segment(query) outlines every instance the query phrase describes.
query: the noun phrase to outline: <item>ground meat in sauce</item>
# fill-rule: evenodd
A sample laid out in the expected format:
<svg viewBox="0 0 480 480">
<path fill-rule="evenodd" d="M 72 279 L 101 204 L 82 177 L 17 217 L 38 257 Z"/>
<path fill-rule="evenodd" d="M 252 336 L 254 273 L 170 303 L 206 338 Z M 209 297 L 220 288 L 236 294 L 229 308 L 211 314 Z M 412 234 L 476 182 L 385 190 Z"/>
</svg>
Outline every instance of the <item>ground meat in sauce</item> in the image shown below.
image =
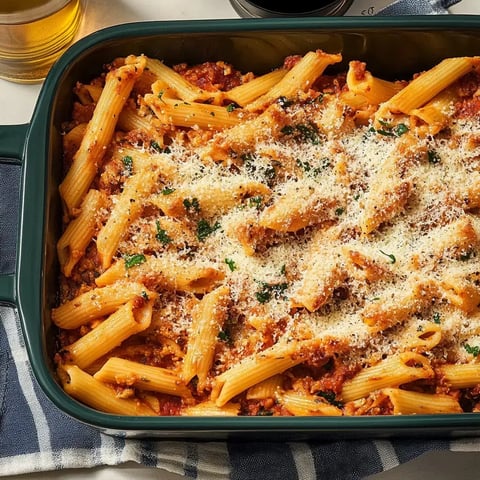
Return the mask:
<svg viewBox="0 0 480 480">
<path fill-rule="evenodd" d="M 207 91 L 215 91 L 220 90 L 227 91 L 243 83 L 244 79 L 242 73 L 235 69 L 230 65 L 224 62 L 219 61 L 217 62 L 207 62 L 193 66 L 189 66 L 185 63 L 179 64 L 173 67 L 175 71 L 183 76 L 190 82 Z"/>
</svg>

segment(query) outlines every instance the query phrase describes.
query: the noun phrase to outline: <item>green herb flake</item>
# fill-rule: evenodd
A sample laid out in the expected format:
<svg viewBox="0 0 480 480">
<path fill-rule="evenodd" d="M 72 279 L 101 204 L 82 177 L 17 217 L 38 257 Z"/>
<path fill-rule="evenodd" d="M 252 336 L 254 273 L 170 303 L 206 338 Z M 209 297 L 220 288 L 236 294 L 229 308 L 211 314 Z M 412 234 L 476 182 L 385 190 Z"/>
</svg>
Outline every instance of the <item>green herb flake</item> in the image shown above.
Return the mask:
<svg viewBox="0 0 480 480">
<path fill-rule="evenodd" d="M 471 356 L 477 357 L 480 353 L 480 347 L 478 346 L 472 346 L 468 344 L 465 344 L 464 347 L 467 353 L 473 355 Z"/>
<path fill-rule="evenodd" d="M 133 158 L 129 155 L 127 155 L 122 158 L 122 161 L 125 168 L 125 171 L 128 176 L 132 174 L 133 172 Z"/>
<path fill-rule="evenodd" d="M 290 125 L 285 125 L 285 126 L 281 128 L 280 132 L 285 135 L 290 135 L 294 133 L 294 127 Z"/>
<path fill-rule="evenodd" d="M 431 164 L 436 164 L 440 163 L 441 160 L 439 154 L 434 150 L 428 150 L 427 154 L 428 162 Z"/>
<path fill-rule="evenodd" d="M 156 239 L 164 245 L 166 245 L 172 242 L 172 240 L 167 233 L 163 228 L 162 229 L 160 223 L 157 219 L 156 224 L 156 236 L 155 234 Z"/>
<path fill-rule="evenodd" d="M 162 149 L 158 142 L 154 140 L 153 139 L 150 143 L 150 148 L 156 151 L 157 152 L 162 152 Z"/>
<path fill-rule="evenodd" d="M 231 271 L 233 272 L 237 268 L 235 263 L 234 260 L 227 258 L 225 258 L 225 262 L 228 266 L 230 270 Z"/>
<path fill-rule="evenodd" d="M 257 291 L 255 295 L 258 301 L 263 304 L 269 302 L 273 297 L 278 298 L 281 296 L 288 287 L 288 284 L 285 282 L 280 283 L 276 283 L 258 282 L 260 286 L 260 290 Z"/>
<path fill-rule="evenodd" d="M 227 343 L 231 341 L 231 338 L 229 332 L 225 331 L 226 330 L 221 330 L 218 334 L 219 341 L 220 340 L 224 342 L 228 342 Z"/>
<path fill-rule="evenodd" d="M 432 318 L 433 322 L 436 324 L 440 324 L 441 322 L 441 317 L 439 312 L 434 312 Z"/>
<path fill-rule="evenodd" d="M 471 259 L 474 255 L 475 254 L 471 251 L 466 251 L 461 253 L 459 258 L 460 258 L 461 261 L 467 261 Z"/>
<path fill-rule="evenodd" d="M 388 130 L 381 129 L 377 129 L 376 132 L 381 135 L 390 137 L 394 137 L 395 135 L 392 131 Z"/>
<path fill-rule="evenodd" d="M 234 103 L 231 103 L 226 106 L 226 111 L 229 113 L 233 112 L 237 107 L 236 106 Z"/>
<path fill-rule="evenodd" d="M 396 264 L 396 258 L 393 254 L 389 254 L 381 250 L 380 251 L 381 253 L 386 256 L 390 259 L 390 263 L 394 264 L 395 262 Z"/>
<path fill-rule="evenodd" d="M 256 416 L 273 416 L 273 412 L 270 410 L 266 410 L 262 405 L 256 414 Z"/>
<path fill-rule="evenodd" d="M 147 260 L 146 259 L 145 255 L 141 254 L 134 254 L 130 255 L 124 255 L 123 257 L 125 261 L 125 268 L 128 269 L 141 264 L 145 262 Z"/>
<path fill-rule="evenodd" d="M 329 403 L 339 408 L 343 407 L 343 403 L 337 400 L 336 401 L 336 396 L 334 392 L 332 391 L 316 391 L 315 395 L 323 398 Z"/>
<path fill-rule="evenodd" d="M 220 223 L 217 221 L 215 224 L 211 225 L 206 220 L 202 219 L 198 221 L 197 228 L 197 236 L 198 240 L 203 241 L 205 241 L 206 237 L 207 237 L 215 231 L 220 228 Z"/>
<path fill-rule="evenodd" d="M 258 210 L 260 209 L 263 201 L 263 197 L 261 196 L 256 196 L 249 198 L 249 206 L 252 207 L 256 208 Z"/>
<path fill-rule="evenodd" d="M 340 216 L 345 212 L 344 208 L 340 207 L 335 210 L 335 214 L 336 216 Z"/>
<path fill-rule="evenodd" d="M 192 211 L 198 212 L 200 211 L 200 207 L 198 199 L 195 197 L 191 199 L 187 198 L 183 199 L 183 204 L 186 210 L 188 211 Z"/>
<path fill-rule="evenodd" d="M 150 300 L 149 299 L 149 297 L 146 291 L 142 291 L 141 294 L 142 298 L 146 301 Z"/>
<path fill-rule="evenodd" d="M 409 131 L 409 129 L 405 124 L 401 123 L 392 128 L 396 136 L 399 137 L 403 135 Z"/>
<path fill-rule="evenodd" d="M 172 194 L 175 190 L 175 189 L 176 188 L 166 187 L 162 189 L 161 192 L 164 195 L 168 195 Z"/>
<path fill-rule="evenodd" d="M 296 163 L 298 167 L 299 167 L 307 173 L 312 169 L 311 163 L 307 161 L 303 161 L 299 159 L 296 159 Z"/>
<path fill-rule="evenodd" d="M 375 132 L 381 135 L 391 137 L 399 137 L 403 135 L 409 131 L 409 127 L 403 123 L 400 123 L 396 125 L 393 125 L 388 122 L 384 120 L 380 120 L 378 121 L 383 128 L 375 130 L 375 128 L 371 127 L 368 132 Z"/>
<path fill-rule="evenodd" d="M 277 102 L 283 110 L 284 109 L 285 109 L 293 104 L 293 101 L 289 100 L 288 98 L 284 96 L 280 96 L 277 100 Z"/>
<path fill-rule="evenodd" d="M 303 141 L 308 141 L 314 145 L 318 145 L 320 143 L 320 139 L 318 129 L 314 124 L 310 124 L 306 125 L 304 124 L 300 124 L 295 127 L 299 132 Z"/>
</svg>

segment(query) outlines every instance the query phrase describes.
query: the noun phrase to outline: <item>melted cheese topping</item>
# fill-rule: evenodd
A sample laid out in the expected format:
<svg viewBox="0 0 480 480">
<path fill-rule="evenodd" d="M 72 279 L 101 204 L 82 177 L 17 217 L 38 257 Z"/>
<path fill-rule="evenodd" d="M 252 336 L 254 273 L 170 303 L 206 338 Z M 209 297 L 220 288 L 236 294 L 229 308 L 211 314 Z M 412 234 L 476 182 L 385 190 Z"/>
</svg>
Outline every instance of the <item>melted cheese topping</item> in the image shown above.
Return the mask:
<svg viewBox="0 0 480 480">
<path fill-rule="evenodd" d="M 175 177 L 162 176 L 150 197 L 143 198 L 143 214 L 131 220 L 115 252 L 114 261 L 132 253 L 167 258 L 174 270 L 179 261 L 188 268 L 209 267 L 222 272 L 224 278 L 211 287 L 228 284 L 231 298 L 229 310 L 221 329 L 229 341 L 218 340 L 206 390 L 198 393 L 201 398 L 215 388 L 215 377 L 248 358 L 278 343 L 317 338 L 319 348 L 306 357 L 303 389 L 314 392 L 313 384 L 323 386 L 322 375 L 331 378 L 321 366 L 330 359 L 351 373 L 396 353 L 412 350 L 412 340 L 432 323 L 441 327 L 441 343 L 420 352 L 435 364 L 474 362 L 470 347 L 480 345 L 478 302 L 480 275 L 477 253 L 480 228 L 478 196 L 480 159 L 477 146 L 480 116 L 457 117 L 453 101 L 448 112 L 449 126 L 436 135 L 426 133 L 410 116 L 399 116 L 379 130 L 370 122 L 356 124 L 354 111 L 344 103 L 339 93 L 310 94 L 309 98 L 299 98 L 280 110 L 285 127 L 274 134 L 267 124 L 264 131 L 246 143 L 229 146 L 229 129 L 206 135 L 201 128 L 177 129 L 176 135 L 164 134 L 168 149 L 166 153 L 155 153 L 146 142 L 127 142 L 134 166 L 137 160 L 132 145 L 140 155 L 163 156 L 175 167 Z M 145 286 L 157 289 L 159 296 L 152 326 L 142 337 L 153 343 L 173 340 L 185 354 L 192 321 L 192 306 L 202 300 L 203 294 L 164 290 L 149 279 Z M 124 177 L 119 177 L 108 208 L 98 214 L 100 224 L 104 224 L 120 194 Z M 113 145 L 111 157 L 105 165 L 121 158 L 126 141 Z M 171 357 L 155 361 L 177 371 L 182 369 L 181 357 L 170 366 Z M 340 394 L 341 382 L 333 390 Z M 176 199 L 175 208 L 167 203 Z M 301 378 L 301 371 L 290 375 Z M 152 279 L 159 273 L 151 270 Z M 247 115 L 245 125 L 253 118 Z"/>
</svg>

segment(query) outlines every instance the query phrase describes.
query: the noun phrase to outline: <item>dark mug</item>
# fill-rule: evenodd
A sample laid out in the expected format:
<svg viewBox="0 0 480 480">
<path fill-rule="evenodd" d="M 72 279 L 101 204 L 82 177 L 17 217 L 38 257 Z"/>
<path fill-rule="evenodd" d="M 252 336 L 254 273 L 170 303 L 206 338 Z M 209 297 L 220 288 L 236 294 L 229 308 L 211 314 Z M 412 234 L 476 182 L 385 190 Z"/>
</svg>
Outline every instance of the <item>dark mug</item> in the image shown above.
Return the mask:
<svg viewBox="0 0 480 480">
<path fill-rule="evenodd" d="M 284 4 L 284 3 L 277 0 L 229 0 L 236 12 L 242 17 L 291 17 L 314 16 L 339 16 L 344 14 L 352 4 L 354 0 L 298 0 Z"/>
</svg>

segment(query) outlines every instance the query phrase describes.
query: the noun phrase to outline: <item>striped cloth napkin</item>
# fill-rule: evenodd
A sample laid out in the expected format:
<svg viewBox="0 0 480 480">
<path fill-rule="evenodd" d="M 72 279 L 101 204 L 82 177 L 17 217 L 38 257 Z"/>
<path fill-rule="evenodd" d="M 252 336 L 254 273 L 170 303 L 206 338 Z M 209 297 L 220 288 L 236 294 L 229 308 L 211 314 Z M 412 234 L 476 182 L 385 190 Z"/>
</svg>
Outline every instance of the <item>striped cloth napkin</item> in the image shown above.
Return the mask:
<svg viewBox="0 0 480 480">
<path fill-rule="evenodd" d="M 294 480 L 357 480 L 388 470 L 428 452 L 437 451 L 480 451 L 480 443 L 476 438 L 460 440 L 437 439 L 429 440 L 417 438 L 294 442 L 263 442 L 254 438 L 247 442 L 206 441 L 202 442 L 152 439 L 127 439 L 104 434 L 65 415 L 50 402 L 39 388 L 32 374 L 17 315 L 13 309 L 0 306 L 0 476 L 52 471 L 70 468 L 86 468 L 117 465 L 132 461 L 144 466 L 161 469 L 193 479 L 210 480 L 230 479 L 234 480 L 271 479 Z"/>
<path fill-rule="evenodd" d="M 462 0 L 397 0 L 377 12 L 376 15 L 383 16 L 414 15 L 448 14 L 448 8 L 460 2 Z"/>
</svg>

